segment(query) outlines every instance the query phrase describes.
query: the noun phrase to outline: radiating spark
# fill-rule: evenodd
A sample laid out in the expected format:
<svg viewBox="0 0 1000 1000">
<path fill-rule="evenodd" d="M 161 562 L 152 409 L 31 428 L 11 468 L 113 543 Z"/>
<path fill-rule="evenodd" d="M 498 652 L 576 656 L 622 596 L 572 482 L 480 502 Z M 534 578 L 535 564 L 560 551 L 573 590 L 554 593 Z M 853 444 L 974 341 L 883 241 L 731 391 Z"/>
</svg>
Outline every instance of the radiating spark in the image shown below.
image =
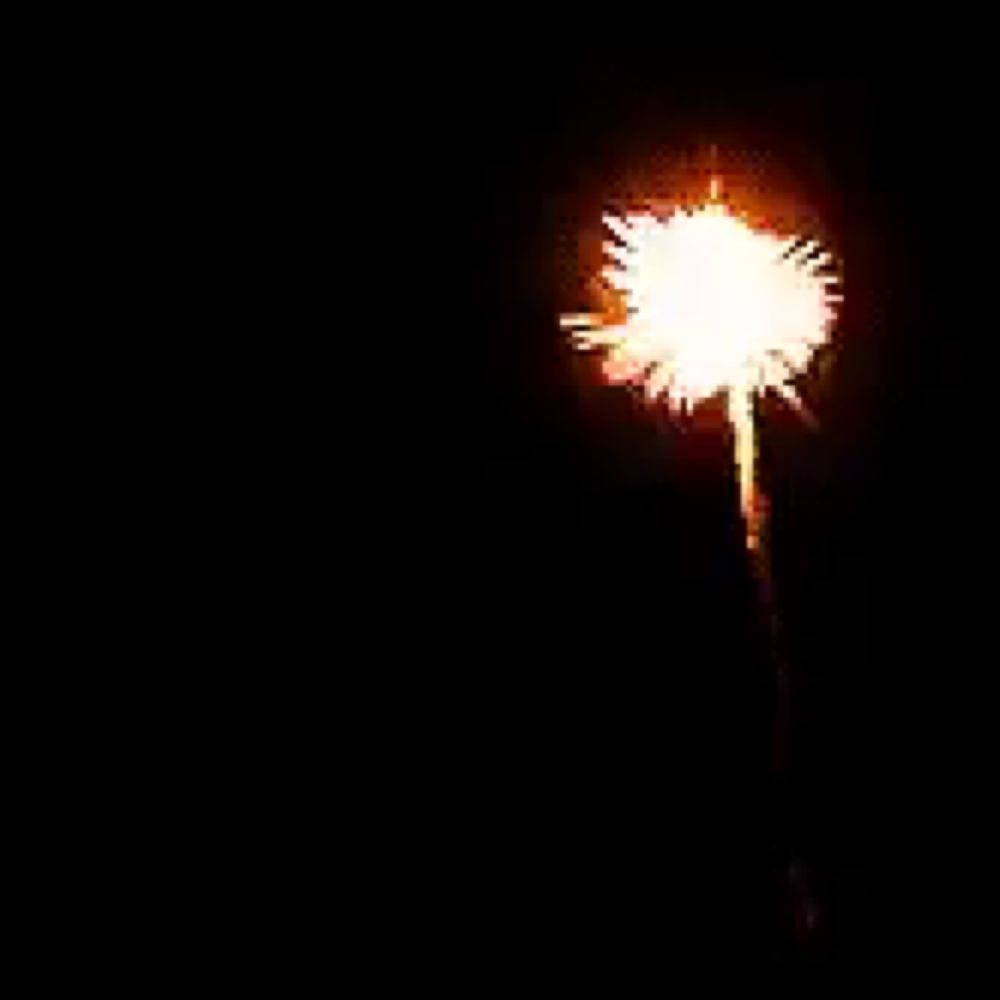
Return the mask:
<svg viewBox="0 0 1000 1000">
<path fill-rule="evenodd" d="M 598 313 L 567 315 L 561 321 L 579 349 L 601 351 L 607 380 L 641 386 L 650 402 L 664 396 L 669 403 L 684 410 L 722 392 L 727 394 L 748 546 L 756 550 L 760 539 L 763 498 L 755 484 L 756 441 L 752 397 L 772 388 L 797 408 L 801 405 L 791 381 L 805 369 L 815 350 L 827 341 L 839 296 L 831 258 L 813 241 L 754 230 L 718 201 L 719 179 L 711 178 L 711 202 L 689 212 L 679 210 L 663 219 L 648 213 L 604 216 L 604 222 L 613 237 L 603 245 L 608 261 L 601 275 L 624 305 L 625 319 L 615 323 Z"/>
</svg>

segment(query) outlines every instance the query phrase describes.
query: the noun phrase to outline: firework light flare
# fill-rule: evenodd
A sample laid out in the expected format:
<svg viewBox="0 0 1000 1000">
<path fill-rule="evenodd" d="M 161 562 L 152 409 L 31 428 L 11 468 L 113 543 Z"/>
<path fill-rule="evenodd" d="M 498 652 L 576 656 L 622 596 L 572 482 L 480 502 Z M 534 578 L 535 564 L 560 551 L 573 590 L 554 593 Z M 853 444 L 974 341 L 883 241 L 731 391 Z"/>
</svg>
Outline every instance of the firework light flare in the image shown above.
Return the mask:
<svg viewBox="0 0 1000 1000">
<path fill-rule="evenodd" d="M 602 272 L 605 310 L 561 317 L 577 349 L 599 353 L 604 375 L 610 382 L 637 386 L 651 404 L 663 401 L 674 410 L 687 411 L 710 399 L 723 397 L 733 432 L 734 455 L 746 540 L 775 669 L 776 708 L 772 732 L 772 760 L 778 776 L 787 775 L 791 737 L 791 702 L 789 674 L 782 652 L 770 569 L 766 497 L 758 479 L 754 400 L 768 391 L 776 392 L 802 414 L 806 413 L 793 383 L 806 369 L 817 349 L 828 343 L 841 293 L 833 258 L 816 241 L 754 228 L 719 201 L 719 179 L 712 178 L 708 200 L 694 209 L 662 214 L 649 211 L 603 217 L 611 238 L 603 243 L 608 262 Z M 793 849 L 787 871 L 787 892 L 806 929 L 813 928 L 819 911 L 805 881 L 804 868 Z"/>
<path fill-rule="evenodd" d="M 616 312 L 566 315 L 560 321 L 580 350 L 601 352 L 603 373 L 610 382 L 639 386 L 650 403 L 663 399 L 674 409 L 687 410 L 724 393 L 734 434 L 734 454 L 748 547 L 753 555 L 761 547 L 765 501 L 757 479 L 754 397 L 772 389 L 803 413 L 793 380 L 804 371 L 817 348 L 827 342 L 840 296 L 832 258 L 816 241 L 754 229 L 718 200 L 719 180 L 712 178 L 709 201 L 691 210 L 677 209 L 665 217 L 649 211 L 603 217 L 612 238 L 603 245 L 609 261 L 601 276 L 618 308 Z"/>
</svg>

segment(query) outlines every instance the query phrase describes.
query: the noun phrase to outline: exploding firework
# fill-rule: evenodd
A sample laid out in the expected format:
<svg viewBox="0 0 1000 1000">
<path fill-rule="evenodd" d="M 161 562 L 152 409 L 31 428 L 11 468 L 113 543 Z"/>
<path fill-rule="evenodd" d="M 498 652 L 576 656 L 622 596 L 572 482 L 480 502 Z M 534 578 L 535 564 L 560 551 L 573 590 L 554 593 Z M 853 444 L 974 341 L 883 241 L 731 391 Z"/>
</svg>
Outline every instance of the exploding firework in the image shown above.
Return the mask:
<svg viewBox="0 0 1000 1000">
<path fill-rule="evenodd" d="M 711 201 L 691 211 L 677 210 L 664 217 L 648 212 L 603 218 L 612 238 L 604 243 L 609 262 L 601 274 L 620 310 L 616 316 L 597 313 L 564 316 L 561 321 L 579 349 L 603 352 L 603 372 L 610 382 L 639 385 L 650 402 L 662 399 L 682 411 L 724 392 L 734 433 L 735 457 L 748 546 L 753 553 L 760 547 L 765 502 L 756 477 L 756 436 L 753 412 L 754 396 L 773 389 L 801 411 L 792 380 L 805 369 L 816 349 L 827 342 L 839 296 L 831 257 L 815 241 L 755 230 L 717 200 L 718 180 L 712 180 Z"/>
<path fill-rule="evenodd" d="M 781 654 L 766 538 L 766 498 L 758 482 L 754 398 L 774 390 L 801 412 L 802 405 L 792 381 L 805 370 L 816 350 L 827 342 L 841 296 L 832 258 L 815 241 L 754 229 L 718 201 L 718 180 L 712 180 L 710 201 L 690 211 L 677 210 L 665 217 L 649 212 L 604 217 L 612 238 L 604 243 L 609 262 L 602 272 L 612 306 L 607 312 L 564 316 L 561 321 L 579 349 L 600 352 L 607 380 L 639 386 L 651 403 L 661 400 L 683 411 L 723 394 L 734 433 L 734 454 L 747 544 L 757 581 L 775 669 L 776 699 L 772 751 L 777 774 L 786 773 L 789 754 L 791 704 L 788 672 Z M 812 931 L 818 912 L 806 884 L 803 866 L 793 853 L 787 871 L 787 890 L 808 931 Z"/>
</svg>

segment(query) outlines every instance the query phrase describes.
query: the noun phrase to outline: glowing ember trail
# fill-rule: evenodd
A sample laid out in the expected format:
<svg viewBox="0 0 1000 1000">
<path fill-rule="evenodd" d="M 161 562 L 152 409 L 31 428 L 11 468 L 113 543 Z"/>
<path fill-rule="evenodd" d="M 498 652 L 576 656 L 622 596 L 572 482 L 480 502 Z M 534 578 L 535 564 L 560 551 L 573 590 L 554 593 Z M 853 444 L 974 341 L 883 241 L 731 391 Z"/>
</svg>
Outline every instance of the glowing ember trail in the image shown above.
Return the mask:
<svg viewBox="0 0 1000 1000">
<path fill-rule="evenodd" d="M 662 398 L 683 410 L 724 392 L 733 433 L 735 461 L 746 536 L 775 671 L 776 699 L 771 757 L 782 788 L 789 779 L 791 696 L 789 675 L 782 653 L 768 555 L 766 500 L 757 480 L 754 396 L 775 389 L 798 410 L 802 407 L 791 381 L 805 369 L 816 349 L 828 340 L 839 295 L 830 257 L 812 241 L 754 230 L 717 201 L 720 182 L 712 178 L 709 203 L 689 212 L 678 210 L 664 218 L 648 212 L 604 217 L 612 238 L 604 244 L 610 261 L 603 271 L 611 305 L 606 312 L 562 317 L 578 348 L 602 352 L 604 373 L 609 381 L 641 387 L 650 403 Z M 819 913 L 805 881 L 804 867 L 791 847 L 785 881 L 798 925 L 811 930 Z"/>
<path fill-rule="evenodd" d="M 753 230 L 716 200 L 719 180 L 712 179 L 712 202 L 691 211 L 678 210 L 663 219 L 648 212 L 603 218 L 614 239 L 604 243 L 610 261 L 601 274 L 624 308 L 624 318 L 592 314 L 564 316 L 560 322 L 580 349 L 603 351 L 603 371 L 609 381 L 641 386 L 650 402 L 662 397 L 683 410 L 725 391 L 734 435 L 735 458 L 748 548 L 756 554 L 764 531 L 764 499 L 756 480 L 756 446 L 753 395 L 773 388 L 798 409 L 801 405 L 790 381 L 805 369 L 815 349 L 826 342 L 834 316 L 837 278 L 830 272 L 831 258 L 815 242 Z"/>
</svg>

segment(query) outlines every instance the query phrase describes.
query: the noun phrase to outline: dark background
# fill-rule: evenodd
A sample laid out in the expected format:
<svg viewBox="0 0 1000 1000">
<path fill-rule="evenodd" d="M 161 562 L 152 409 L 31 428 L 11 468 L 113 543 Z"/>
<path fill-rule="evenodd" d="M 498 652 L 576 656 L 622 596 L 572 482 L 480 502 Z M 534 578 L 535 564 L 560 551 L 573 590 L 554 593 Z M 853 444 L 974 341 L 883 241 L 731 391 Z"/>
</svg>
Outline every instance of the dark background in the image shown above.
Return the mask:
<svg viewBox="0 0 1000 1000">
<path fill-rule="evenodd" d="M 73 717 L 108 746 L 109 765 L 95 767 L 70 726 L 87 800 L 55 828 L 79 858 L 94 828 L 104 848 L 125 858 L 129 893 L 161 905 L 143 871 L 171 881 L 168 948 L 197 934 L 206 952 L 250 970 L 284 932 L 296 946 L 284 980 L 314 940 L 333 969 L 350 948 L 330 914 L 347 908 L 347 931 L 376 929 L 364 970 L 470 996 L 540 992 L 623 996 L 686 989 L 681 970 L 813 969 L 966 970 L 968 951 L 992 958 L 994 764 L 982 735 L 995 729 L 993 400 L 995 214 L 993 61 L 965 46 L 915 45 L 905 24 L 890 44 L 814 48 L 820 22 L 773 50 L 583 45 L 567 36 L 534 43 L 535 24 L 430 25 L 408 34 L 391 16 L 369 40 L 302 25 L 257 45 L 184 27 L 206 45 L 211 80 L 202 81 L 169 43 L 154 102 L 108 60 L 109 94 L 136 102 L 109 122 L 110 164 L 96 123 L 115 102 L 58 82 L 84 106 L 81 128 L 52 166 L 97 221 L 74 230 L 113 242 L 134 268 L 84 273 L 82 297 L 57 279 L 51 295 L 72 308 L 113 287 L 127 334 L 108 340 L 70 323 L 72 342 L 124 391 L 154 409 L 167 446 L 81 366 L 79 418 L 58 423 L 85 442 L 80 470 L 51 495 L 98 553 L 78 561 L 102 607 L 79 628 L 57 612 L 47 628 L 77 639 L 112 616 L 131 680 L 108 685 L 74 656 Z M 727 427 L 711 409 L 689 422 L 653 413 L 599 380 L 558 329 L 558 314 L 587 306 L 583 247 L 636 170 L 645 181 L 715 144 L 725 165 L 814 211 L 843 266 L 846 299 L 833 350 L 802 388 L 820 423 L 810 432 L 778 404 L 761 405 L 762 477 L 773 502 L 775 580 L 793 683 L 794 767 L 784 783 L 770 767 L 774 683 L 742 544 Z M 116 499 L 106 502 L 98 454 L 114 433 L 94 433 L 85 418 L 96 404 L 129 443 L 109 453 Z M 130 773 L 109 795 L 126 818 L 107 836 L 95 787 L 123 761 Z M 150 927 L 102 885 L 78 895 L 89 915 L 110 904 L 148 940 Z M 164 263 L 104 218 L 116 201 L 128 226 L 164 245 Z M 99 512 L 125 531 L 126 570 L 108 552 Z M 608 11 L 607 31 L 645 32 L 633 12 Z M 130 600 L 104 600 L 101 572 L 124 584 Z M 76 693 L 86 687 L 113 718 L 108 727 Z M 165 104 L 185 141 L 175 142 L 156 114 Z M 142 581 L 165 565 L 163 600 Z M 153 769 L 139 751 L 143 737 L 157 744 Z M 136 823 L 167 838 L 151 850 Z M 361 901 L 344 898 L 351 875 L 361 881 Z M 124 48 L 142 64 L 147 50 L 133 38 Z M 99 853 L 81 866 L 104 880 Z"/>
<path fill-rule="evenodd" d="M 965 590 L 978 537 L 966 487 L 975 474 L 959 370 L 989 292 L 967 290 L 978 224 L 955 211 L 979 175 L 967 138 L 987 120 L 974 81 L 943 83 L 925 67 L 843 50 L 793 68 L 758 51 L 514 45 L 450 56 L 423 69 L 412 114 L 399 116 L 397 165 L 422 198 L 406 260 L 415 288 L 419 408 L 396 419 L 384 452 L 411 455 L 392 495 L 408 507 L 406 568 L 395 578 L 408 607 L 407 644 L 413 653 L 395 691 L 415 733 L 399 765 L 418 789 L 405 813 L 419 885 L 413 912 L 437 930 L 422 954 L 475 981 L 582 986 L 663 983 L 688 959 L 738 968 L 911 969 L 947 962 L 977 923 L 961 900 L 970 851 L 957 810 L 972 777 L 964 750 L 974 699 L 959 680 L 968 666 Z M 820 425 L 811 431 L 773 400 L 761 405 L 761 475 L 772 502 L 774 576 L 793 688 L 793 764 L 787 781 L 777 781 L 769 756 L 774 707 L 773 677 L 742 543 L 728 432 L 718 411 L 681 421 L 653 414 L 625 390 L 602 386 L 591 363 L 573 355 L 556 323 L 559 313 L 588 307 L 580 250 L 606 207 L 621 205 L 629 169 L 655 178 L 658 163 L 702 155 L 715 143 L 723 166 L 813 211 L 843 267 L 845 300 L 830 353 L 802 385 Z"/>
</svg>

